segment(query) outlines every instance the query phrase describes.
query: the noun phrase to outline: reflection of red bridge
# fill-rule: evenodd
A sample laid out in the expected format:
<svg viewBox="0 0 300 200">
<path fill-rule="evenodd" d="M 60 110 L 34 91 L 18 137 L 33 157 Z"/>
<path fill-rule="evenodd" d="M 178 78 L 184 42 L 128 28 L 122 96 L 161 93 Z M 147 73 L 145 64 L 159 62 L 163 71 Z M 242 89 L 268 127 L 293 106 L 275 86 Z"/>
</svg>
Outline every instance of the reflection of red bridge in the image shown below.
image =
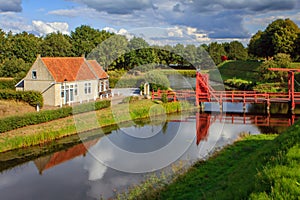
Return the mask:
<svg viewBox="0 0 300 200">
<path fill-rule="evenodd" d="M 241 114 L 237 113 L 227 114 L 221 114 L 213 115 L 209 113 L 197 113 L 196 116 L 196 123 L 197 141 L 197 145 L 199 144 L 201 140 L 206 140 L 208 136 L 208 133 L 210 125 L 215 122 L 229 124 L 240 124 L 261 126 L 286 127 L 293 125 L 297 117 L 294 115 L 290 115 L 288 119 L 286 116 L 278 115 L 273 116 L 267 115 L 266 116 L 262 115 Z"/>
</svg>

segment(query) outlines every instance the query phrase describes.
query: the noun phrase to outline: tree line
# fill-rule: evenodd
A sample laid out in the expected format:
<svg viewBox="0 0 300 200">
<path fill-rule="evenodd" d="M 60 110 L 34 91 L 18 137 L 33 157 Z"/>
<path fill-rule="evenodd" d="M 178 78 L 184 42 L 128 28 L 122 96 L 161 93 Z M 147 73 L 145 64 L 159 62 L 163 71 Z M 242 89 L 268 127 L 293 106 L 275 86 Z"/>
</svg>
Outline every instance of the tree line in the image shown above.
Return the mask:
<svg viewBox="0 0 300 200">
<path fill-rule="evenodd" d="M 84 25 L 78 27 L 68 35 L 63 34 L 59 32 L 40 37 L 30 33 L 25 32 L 14 34 L 11 32 L 6 33 L 0 29 L 0 77 L 15 77 L 19 79 L 23 77 L 35 60 L 37 55 L 53 57 L 71 57 L 84 55 L 95 59 L 106 69 L 112 70 L 121 69 L 129 70 L 139 66 L 146 66 L 150 63 L 171 66 L 174 68 L 196 68 L 200 67 L 202 69 L 209 68 L 222 62 L 224 57 L 233 60 L 262 59 L 270 59 L 280 52 L 289 55 L 293 61 L 300 61 L 300 32 L 299 28 L 294 22 L 289 19 L 280 19 L 273 22 L 263 31 L 258 31 L 251 39 L 247 47 L 244 47 L 242 43 L 238 41 L 220 43 L 214 42 L 198 46 L 191 44 L 186 45 L 180 44 L 172 46 L 168 45 L 162 46 L 149 45 L 143 38 L 135 37 L 129 40 L 124 36 L 118 35 Z"/>
</svg>

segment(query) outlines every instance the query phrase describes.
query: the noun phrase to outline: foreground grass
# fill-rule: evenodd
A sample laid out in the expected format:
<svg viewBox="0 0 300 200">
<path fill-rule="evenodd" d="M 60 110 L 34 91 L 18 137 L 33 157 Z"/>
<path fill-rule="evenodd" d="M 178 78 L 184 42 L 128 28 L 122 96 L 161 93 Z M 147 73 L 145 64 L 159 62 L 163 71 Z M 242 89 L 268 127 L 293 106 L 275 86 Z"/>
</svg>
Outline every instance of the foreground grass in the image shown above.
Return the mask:
<svg viewBox="0 0 300 200">
<path fill-rule="evenodd" d="M 142 100 L 127 104 L 122 104 L 114 105 L 113 108 L 108 108 L 92 112 L 84 113 L 45 123 L 30 126 L 10 131 L 0 134 L 0 152 L 3 152 L 11 150 L 35 145 L 40 144 L 64 137 L 91 130 L 123 122 L 162 114 L 178 112 L 191 108 L 189 104 L 185 103 L 174 102 L 165 104 L 157 104 L 149 100 Z"/>
<path fill-rule="evenodd" d="M 249 136 L 224 149 L 206 161 L 201 161 L 192 166 L 188 171 L 174 180 L 171 184 L 156 188 L 151 187 L 143 191 L 141 195 L 131 199 L 299 199 L 300 193 L 300 121 L 293 126 L 289 128 L 286 132 L 278 136 L 274 135 L 263 135 Z"/>
</svg>

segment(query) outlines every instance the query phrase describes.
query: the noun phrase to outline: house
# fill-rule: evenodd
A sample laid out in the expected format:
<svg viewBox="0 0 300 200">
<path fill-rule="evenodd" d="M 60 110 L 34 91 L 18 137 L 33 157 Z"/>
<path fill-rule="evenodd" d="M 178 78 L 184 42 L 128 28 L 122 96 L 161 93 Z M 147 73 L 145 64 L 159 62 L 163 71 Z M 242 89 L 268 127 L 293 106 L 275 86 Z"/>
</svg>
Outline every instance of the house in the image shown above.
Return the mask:
<svg viewBox="0 0 300 200">
<path fill-rule="evenodd" d="M 87 60 L 83 57 L 42 57 L 38 55 L 36 60 L 25 77 L 20 82 L 16 84 L 16 90 L 20 90 L 24 91 L 33 90 L 41 92 L 43 96 L 45 105 L 56 106 L 60 106 L 73 103 L 95 100 L 100 97 L 106 96 L 110 93 L 108 77 L 107 73 L 102 68 L 95 60 Z"/>
</svg>

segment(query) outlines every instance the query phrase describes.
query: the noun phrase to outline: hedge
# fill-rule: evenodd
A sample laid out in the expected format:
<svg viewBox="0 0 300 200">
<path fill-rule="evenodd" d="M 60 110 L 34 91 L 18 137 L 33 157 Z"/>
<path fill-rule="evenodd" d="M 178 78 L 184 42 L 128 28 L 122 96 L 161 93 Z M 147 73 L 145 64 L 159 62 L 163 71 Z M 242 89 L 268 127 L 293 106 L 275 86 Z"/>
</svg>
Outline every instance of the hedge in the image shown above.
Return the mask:
<svg viewBox="0 0 300 200">
<path fill-rule="evenodd" d="M 16 81 L 13 79 L 4 78 L 0 78 L 0 87 L 1 91 L 3 89 L 9 89 L 14 90 L 15 88 Z"/>
<path fill-rule="evenodd" d="M 11 100 L 27 102 L 30 105 L 34 107 L 36 107 L 38 104 L 41 108 L 43 105 L 43 98 L 41 93 L 36 91 L 16 91 L 7 89 L 5 90 L 0 90 L 0 99 L 5 100 Z"/>
<path fill-rule="evenodd" d="M 0 119 L 0 133 L 6 132 L 12 130 L 23 127 L 31 125 L 34 125 L 42 123 L 51 121 L 57 119 L 64 118 L 72 115 L 95 110 L 101 110 L 99 109 L 110 107 L 110 102 L 109 100 L 106 100 L 102 101 L 84 104 L 72 107 L 66 107 L 54 110 L 47 110 L 39 112 L 31 113 L 20 116 L 13 116 Z"/>
</svg>

